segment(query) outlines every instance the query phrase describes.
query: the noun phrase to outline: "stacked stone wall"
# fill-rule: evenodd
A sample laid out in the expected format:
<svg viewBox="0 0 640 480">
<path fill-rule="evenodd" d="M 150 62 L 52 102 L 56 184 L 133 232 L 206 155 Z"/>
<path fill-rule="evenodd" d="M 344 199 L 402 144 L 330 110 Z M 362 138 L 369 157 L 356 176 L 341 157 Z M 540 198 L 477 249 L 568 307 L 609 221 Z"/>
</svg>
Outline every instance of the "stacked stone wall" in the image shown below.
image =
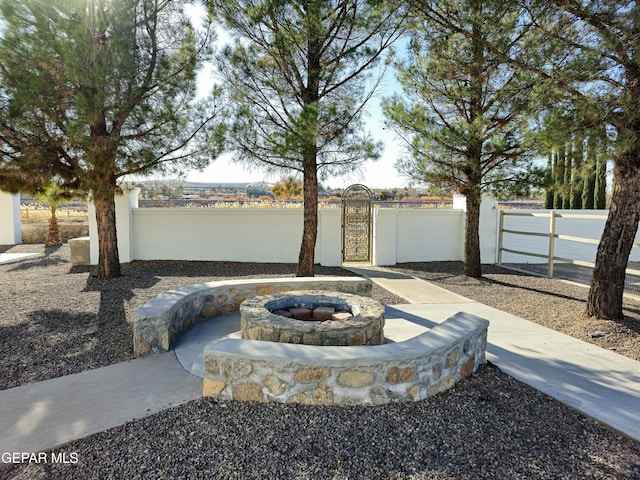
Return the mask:
<svg viewBox="0 0 640 480">
<path fill-rule="evenodd" d="M 247 300 L 240 306 L 242 338 L 246 339 L 298 344 L 328 346 L 379 345 L 384 343 L 384 306 L 370 298 L 339 292 L 293 291 L 282 294 L 259 296 Z M 277 310 L 285 306 L 289 307 L 293 302 L 297 305 L 329 304 L 354 311 L 352 315 L 343 319 L 320 322 L 295 320 L 272 312 L 266 307 L 271 306 Z"/>
<path fill-rule="evenodd" d="M 389 403 L 421 400 L 452 387 L 456 382 L 471 375 L 485 360 L 488 321 L 470 314 L 459 313 L 425 333 L 407 341 L 376 346 L 325 347 L 233 339 L 214 341 L 205 348 L 205 375 L 202 394 L 224 400 L 293 403 L 319 405 L 376 405 Z"/>
<path fill-rule="evenodd" d="M 162 293 L 145 304 L 136 311 L 134 322 L 134 354 L 139 356 L 168 351 L 180 336 L 192 326 L 206 319 L 238 311 L 240 305 L 245 299 L 257 296 L 299 290 L 328 290 L 371 297 L 372 281 L 356 277 L 331 277 L 325 279 L 315 277 L 311 278 L 289 278 L 216 281 L 187 286 L 179 289 Z"/>
</svg>

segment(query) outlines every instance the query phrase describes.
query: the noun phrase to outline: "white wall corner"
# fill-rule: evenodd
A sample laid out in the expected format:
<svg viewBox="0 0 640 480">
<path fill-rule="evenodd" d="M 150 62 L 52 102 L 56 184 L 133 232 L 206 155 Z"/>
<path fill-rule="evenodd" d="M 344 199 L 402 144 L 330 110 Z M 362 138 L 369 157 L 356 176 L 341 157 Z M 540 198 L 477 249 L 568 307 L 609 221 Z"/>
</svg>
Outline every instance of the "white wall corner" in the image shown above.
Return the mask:
<svg viewBox="0 0 640 480">
<path fill-rule="evenodd" d="M 140 189 L 135 187 L 133 188 L 123 188 L 122 193 L 115 196 L 116 212 L 116 224 L 118 243 L 118 248 L 119 258 L 121 263 L 129 263 L 134 259 L 133 252 L 133 237 L 134 233 L 133 228 L 133 208 L 137 208 L 138 204 L 138 197 Z"/>
<path fill-rule="evenodd" d="M 373 252 L 372 265 L 377 266 L 392 266 L 397 264 L 397 221 L 398 209 L 373 208 Z"/>
<path fill-rule="evenodd" d="M 14 194 L 0 191 L 0 245 L 14 245 L 22 243 L 20 207 L 20 193 Z"/>
<path fill-rule="evenodd" d="M 485 264 L 493 264 L 497 263 L 498 236 L 499 212 L 499 203 L 495 198 L 483 194 L 480 209 L 480 234 L 481 262 Z"/>
<path fill-rule="evenodd" d="M 453 203 L 452 208 L 455 210 L 462 210 L 466 212 L 467 208 L 467 203 L 466 196 L 461 194 L 453 194 Z"/>
</svg>

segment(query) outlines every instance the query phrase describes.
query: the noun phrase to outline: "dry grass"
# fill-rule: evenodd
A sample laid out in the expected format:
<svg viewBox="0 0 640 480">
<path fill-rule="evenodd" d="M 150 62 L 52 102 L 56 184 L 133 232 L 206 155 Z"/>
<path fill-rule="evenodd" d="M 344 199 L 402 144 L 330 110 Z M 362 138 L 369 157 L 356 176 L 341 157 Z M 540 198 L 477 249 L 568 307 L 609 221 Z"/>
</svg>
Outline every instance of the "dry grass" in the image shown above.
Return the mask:
<svg viewBox="0 0 640 480">
<path fill-rule="evenodd" d="M 50 210 L 48 206 L 21 206 L 20 210 L 21 222 L 27 224 L 48 224 L 51 214 Z M 56 216 L 59 223 L 88 223 L 88 214 L 87 210 L 59 207 Z"/>
</svg>

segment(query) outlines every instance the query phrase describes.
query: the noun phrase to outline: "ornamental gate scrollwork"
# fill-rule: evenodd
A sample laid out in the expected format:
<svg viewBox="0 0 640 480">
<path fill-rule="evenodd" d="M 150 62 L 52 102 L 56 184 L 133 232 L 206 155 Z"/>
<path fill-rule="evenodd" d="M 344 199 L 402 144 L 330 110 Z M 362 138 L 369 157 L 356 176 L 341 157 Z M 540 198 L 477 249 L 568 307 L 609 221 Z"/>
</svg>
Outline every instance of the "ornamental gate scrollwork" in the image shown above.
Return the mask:
<svg viewBox="0 0 640 480">
<path fill-rule="evenodd" d="M 371 262 L 372 252 L 372 217 L 373 195 L 371 191 L 366 186 L 357 184 L 349 187 L 344 191 L 342 198 L 342 262 Z"/>
</svg>

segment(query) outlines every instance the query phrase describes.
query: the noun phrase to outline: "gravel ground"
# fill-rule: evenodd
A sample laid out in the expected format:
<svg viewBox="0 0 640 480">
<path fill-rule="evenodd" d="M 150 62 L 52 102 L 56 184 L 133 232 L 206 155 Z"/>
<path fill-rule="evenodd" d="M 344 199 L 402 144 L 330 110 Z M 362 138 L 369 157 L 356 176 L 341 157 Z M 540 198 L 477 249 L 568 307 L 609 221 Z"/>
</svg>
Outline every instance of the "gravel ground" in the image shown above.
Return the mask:
<svg viewBox="0 0 640 480">
<path fill-rule="evenodd" d="M 77 454 L 77 465 L 39 464 L 15 466 L 3 473 L 6 479 L 279 479 L 382 479 L 589 479 L 593 478 L 626 479 L 640 478 L 640 445 L 616 434 L 544 395 L 488 366 L 454 388 L 427 401 L 374 407 L 309 407 L 292 405 L 219 402 L 202 399 L 67 445 L 56 453 Z"/>
<path fill-rule="evenodd" d="M 201 399 L 77 441 L 54 451 L 79 460 L 76 464 L 39 463 L 0 467 L 1 479 L 195 479 L 199 478 L 340 479 L 378 479 L 559 478 L 574 479 L 591 478 L 640 479 L 640 445 L 504 374 L 490 364 L 450 390 L 422 402 L 371 407 L 308 407 L 292 405 L 223 402 Z M 52 250 L 28 244 L 10 248 L 11 253 L 35 251 L 39 256 L 0 266 L 0 389 L 102 366 L 131 358 L 131 320 L 137 307 L 164 290 L 188 284 L 217 279 L 293 275 L 294 265 L 267 265 L 220 262 L 135 262 L 124 267 L 124 277 L 110 282 L 99 282 L 88 268 L 71 268 L 67 246 Z M 460 263 L 403 264 L 398 270 L 430 280 L 458 293 L 557 329 L 570 328 L 581 338 L 594 329 L 605 331 L 614 325 L 588 322 L 581 316 L 587 289 L 564 283 L 522 275 L 488 266 L 483 280 L 462 278 Z M 594 342 L 637 359 L 639 306 L 629 303 L 628 318 L 621 328 Z M 397 297 L 377 287 L 373 297 L 386 304 L 404 303 Z M 349 274 L 338 268 L 320 269 L 319 274 Z"/>
<path fill-rule="evenodd" d="M 0 390 L 133 359 L 132 326 L 135 312 L 140 306 L 164 291 L 196 283 L 233 278 L 254 278 L 295 276 L 295 264 L 259 264 L 228 262 L 135 262 L 123 265 L 123 276 L 110 281 L 100 281 L 89 267 L 72 267 L 69 258 L 69 248 L 66 244 L 59 248 L 47 248 L 37 245 L 18 245 L 6 251 L 10 253 L 37 252 L 38 256 L 0 265 Z M 375 298 L 385 304 L 405 303 L 402 299 L 374 285 Z M 340 268 L 319 267 L 317 275 L 354 275 Z"/>
</svg>

